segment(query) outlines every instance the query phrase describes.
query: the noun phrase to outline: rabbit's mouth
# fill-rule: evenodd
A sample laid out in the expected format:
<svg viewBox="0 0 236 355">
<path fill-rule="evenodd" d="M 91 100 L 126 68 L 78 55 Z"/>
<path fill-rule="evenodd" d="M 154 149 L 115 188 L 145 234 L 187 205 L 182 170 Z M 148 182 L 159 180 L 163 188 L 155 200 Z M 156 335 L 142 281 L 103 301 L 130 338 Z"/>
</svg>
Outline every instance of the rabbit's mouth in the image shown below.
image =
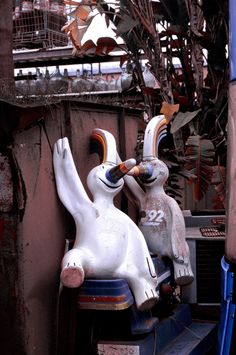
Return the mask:
<svg viewBox="0 0 236 355">
<path fill-rule="evenodd" d="M 150 184 L 156 180 L 156 176 L 155 178 L 149 180 L 145 179 L 141 179 L 141 178 L 139 179 L 143 182 L 142 183 L 146 184 Z"/>
<path fill-rule="evenodd" d="M 100 178 L 98 179 L 109 188 L 114 189 L 118 189 L 116 188 L 120 187 L 120 185 L 116 186 L 112 186 L 108 184 L 103 180 Z"/>
</svg>

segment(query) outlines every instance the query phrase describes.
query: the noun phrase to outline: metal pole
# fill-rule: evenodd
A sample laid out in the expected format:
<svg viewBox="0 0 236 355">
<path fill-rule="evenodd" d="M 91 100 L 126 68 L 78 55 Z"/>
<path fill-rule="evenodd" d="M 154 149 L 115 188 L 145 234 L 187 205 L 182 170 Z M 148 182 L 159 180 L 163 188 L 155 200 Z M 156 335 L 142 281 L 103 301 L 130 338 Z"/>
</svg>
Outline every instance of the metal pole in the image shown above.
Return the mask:
<svg viewBox="0 0 236 355">
<path fill-rule="evenodd" d="M 229 95 L 229 99 L 228 106 L 229 104 L 228 117 L 228 130 L 227 161 L 227 188 L 226 195 L 227 199 L 226 218 L 226 246 L 225 250 L 227 259 L 236 264 L 236 21 L 235 23 L 236 15 L 236 0 L 229 0 L 229 48 L 230 72 Z"/>
<path fill-rule="evenodd" d="M 227 202 L 226 211 L 226 234 L 225 255 L 222 259 L 221 266 L 222 271 L 221 300 L 221 314 L 218 337 L 218 354 L 223 355 L 228 355 L 234 353 L 235 349 L 233 338 L 233 333 L 235 325 L 236 301 L 236 281 L 235 277 L 236 273 L 236 24 L 235 20 L 236 16 L 236 0 L 229 0 L 229 53 L 230 75 L 229 89 L 228 112 L 228 123 L 227 154 L 227 185 L 226 198 Z"/>
</svg>

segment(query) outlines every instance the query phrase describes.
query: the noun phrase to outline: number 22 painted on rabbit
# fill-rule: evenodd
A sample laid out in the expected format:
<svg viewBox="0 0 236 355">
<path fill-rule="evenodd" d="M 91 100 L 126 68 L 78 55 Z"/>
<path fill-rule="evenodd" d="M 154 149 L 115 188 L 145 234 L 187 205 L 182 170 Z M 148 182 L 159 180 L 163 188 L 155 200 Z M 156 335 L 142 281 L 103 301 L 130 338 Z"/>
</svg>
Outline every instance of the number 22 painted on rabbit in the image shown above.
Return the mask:
<svg viewBox="0 0 236 355">
<path fill-rule="evenodd" d="M 146 225 L 150 224 L 153 225 L 153 224 L 158 225 L 163 221 L 164 217 L 164 212 L 160 210 L 156 211 L 157 210 L 147 210 L 146 213 L 146 218 L 145 216 L 146 221 L 143 223 L 141 224 Z"/>
</svg>

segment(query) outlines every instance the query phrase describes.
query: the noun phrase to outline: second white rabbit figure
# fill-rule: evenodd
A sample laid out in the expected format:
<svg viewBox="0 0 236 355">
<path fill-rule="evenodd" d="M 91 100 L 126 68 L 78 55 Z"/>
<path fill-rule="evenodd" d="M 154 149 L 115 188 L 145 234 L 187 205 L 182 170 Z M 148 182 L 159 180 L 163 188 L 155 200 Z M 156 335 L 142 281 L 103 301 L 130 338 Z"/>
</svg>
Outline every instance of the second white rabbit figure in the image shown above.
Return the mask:
<svg viewBox="0 0 236 355">
<path fill-rule="evenodd" d="M 135 169 L 140 177 L 143 189 L 132 176 L 126 175 L 124 178 L 125 182 L 132 193 L 132 199 L 139 208 L 139 226 L 145 237 L 150 252 L 161 257 L 167 256 L 172 260 L 174 269 L 174 277 L 177 284 L 184 285 L 191 283 L 194 277 L 191 267 L 189 255 L 189 248 L 185 238 L 185 224 L 182 212 L 176 201 L 171 197 L 166 194 L 163 187 L 169 175 L 168 169 L 165 163 L 158 159 L 158 146 L 160 141 L 166 133 L 166 120 L 163 114 L 152 118 L 145 129 L 143 153 L 143 159 L 139 166 L 132 169 L 135 176 Z M 117 154 L 117 161 L 119 162 L 119 157 Z"/>
<path fill-rule="evenodd" d="M 89 198 L 83 186 L 76 169 L 67 138 L 60 139 L 55 143 L 53 160 L 58 194 L 63 204 L 74 218 L 76 226 L 76 238 L 73 248 L 66 253 L 62 261 L 61 282 L 68 287 L 78 287 L 83 283 L 84 277 L 111 278 L 122 278 L 126 279 L 134 295 L 137 307 L 142 310 L 151 308 L 158 301 L 157 289 L 157 278 L 154 266 L 147 247 L 144 237 L 139 229 L 129 217 L 114 206 L 113 199 L 123 187 L 124 181 L 122 177 L 137 163 L 134 159 L 130 159 L 116 166 L 116 145 L 114 137 L 109 132 L 96 128 L 91 136 L 103 145 L 104 154 L 102 163 L 91 170 L 87 178 L 87 184 L 93 196 L 93 203 Z"/>
</svg>

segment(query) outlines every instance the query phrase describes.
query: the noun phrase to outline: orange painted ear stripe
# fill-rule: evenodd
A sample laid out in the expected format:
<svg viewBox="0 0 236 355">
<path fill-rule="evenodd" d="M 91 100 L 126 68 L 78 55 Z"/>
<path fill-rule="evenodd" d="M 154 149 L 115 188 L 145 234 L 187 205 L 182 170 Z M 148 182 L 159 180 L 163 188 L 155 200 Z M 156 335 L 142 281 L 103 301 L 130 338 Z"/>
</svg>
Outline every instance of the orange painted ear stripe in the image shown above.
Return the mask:
<svg viewBox="0 0 236 355">
<path fill-rule="evenodd" d="M 157 139 L 159 134 L 166 128 L 167 122 L 166 118 L 165 117 L 155 129 L 153 142 L 152 148 L 153 156 L 156 157 L 157 155 L 157 150 L 156 152 L 157 146 Z"/>
<path fill-rule="evenodd" d="M 97 133 L 94 133 L 91 135 L 92 139 L 96 140 L 102 144 L 103 152 L 103 157 L 102 161 L 103 163 L 106 159 L 107 153 L 107 147 L 106 143 L 104 139 L 101 135 Z"/>
</svg>

